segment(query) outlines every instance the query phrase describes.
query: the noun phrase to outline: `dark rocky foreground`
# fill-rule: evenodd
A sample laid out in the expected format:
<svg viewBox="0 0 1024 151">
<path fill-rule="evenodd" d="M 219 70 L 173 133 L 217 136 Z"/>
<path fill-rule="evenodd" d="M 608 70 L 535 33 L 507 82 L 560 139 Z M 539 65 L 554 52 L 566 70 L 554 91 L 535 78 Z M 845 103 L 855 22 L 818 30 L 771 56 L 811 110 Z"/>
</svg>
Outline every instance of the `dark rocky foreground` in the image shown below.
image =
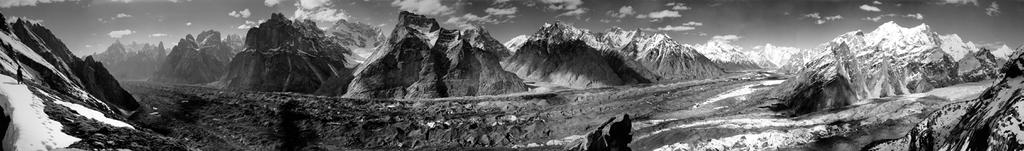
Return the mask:
<svg viewBox="0 0 1024 151">
<path fill-rule="evenodd" d="M 924 95 L 876 99 L 834 110 L 813 112 L 797 117 L 789 117 L 761 107 L 771 105 L 773 101 L 759 99 L 743 92 L 771 89 L 779 82 L 766 74 L 752 73 L 719 79 L 658 84 L 653 84 L 513 95 L 400 100 L 378 99 L 356 99 L 299 94 L 240 91 L 224 91 L 200 87 L 135 82 L 125 83 L 126 87 L 143 102 L 146 110 L 130 118 L 142 127 L 179 140 L 203 150 L 257 150 L 266 149 L 291 150 L 546 150 L 622 148 L 624 143 L 632 150 L 761 150 L 786 149 L 809 150 L 840 150 L 857 149 L 873 141 L 897 138 L 938 107 L 953 102 L 944 98 Z"/>
<path fill-rule="evenodd" d="M 200 87 L 167 85 L 139 82 L 130 82 L 125 85 L 144 103 L 147 109 L 131 118 L 142 126 L 171 137 L 187 140 L 198 148 L 206 150 L 249 150 L 270 149 L 293 150 L 335 150 L 368 149 L 400 150 L 413 149 L 421 150 L 510 149 L 543 150 L 561 150 L 594 130 L 604 122 L 614 117 L 621 122 L 623 114 L 629 114 L 632 121 L 649 119 L 666 111 L 688 108 L 703 99 L 751 81 L 723 79 L 719 80 L 686 82 L 675 84 L 619 87 L 551 93 L 527 94 L 504 96 L 462 97 L 400 101 L 377 99 L 353 99 L 307 95 L 291 93 L 275 93 L 240 91 L 223 91 Z M 617 137 L 621 132 L 607 132 Z M 622 128 L 611 128 L 616 131 Z"/>
</svg>

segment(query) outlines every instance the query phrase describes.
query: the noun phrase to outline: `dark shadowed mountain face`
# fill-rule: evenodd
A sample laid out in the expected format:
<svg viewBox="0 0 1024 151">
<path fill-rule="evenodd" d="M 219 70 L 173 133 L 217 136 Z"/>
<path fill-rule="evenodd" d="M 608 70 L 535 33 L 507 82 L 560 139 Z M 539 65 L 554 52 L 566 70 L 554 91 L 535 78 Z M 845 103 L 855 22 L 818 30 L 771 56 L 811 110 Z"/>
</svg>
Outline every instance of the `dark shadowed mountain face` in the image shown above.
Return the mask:
<svg viewBox="0 0 1024 151">
<path fill-rule="evenodd" d="M 102 65 L 90 58 L 84 60 L 72 55 L 71 51 L 67 49 L 63 42 L 52 34 L 50 30 L 38 24 L 32 23 L 25 21 L 19 20 L 10 27 L 12 33 L 18 37 L 27 46 L 45 60 L 48 64 L 38 62 L 28 61 L 31 59 L 24 54 L 18 55 L 11 55 L 26 64 L 23 68 L 34 68 L 35 73 L 42 78 L 38 79 L 44 85 L 53 89 L 58 90 L 68 95 L 78 96 L 91 94 L 94 98 L 110 104 L 112 106 L 104 107 L 121 114 L 129 114 L 138 108 L 138 104 L 134 98 L 120 87 L 118 83 L 106 70 Z M 74 88 L 85 90 L 88 94 L 76 94 Z M 15 52 L 9 52 L 10 55 Z"/>
<path fill-rule="evenodd" d="M 147 80 L 159 68 L 166 57 L 167 54 L 162 42 L 156 45 L 148 44 L 139 44 L 133 43 L 126 46 L 119 41 L 116 41 L 108 47 L 107 50 L 101 53 L 92 55 L 96 60 L 104 64 L 112 75 L 119 80 Z"/>
<path fill-rule="evenodd" d="M 354 61 L 347 59 L 353 54 L 334 39 L 330 38 L 311 21 L 307 20 L 289 20 L 281 14 L 273 14 L 270 19 L 256 27 L 250 29 L 246 36 L 246 50 L 237 54 L 228 65 L 227 76 L 222 80 L 223 88 L 275 92 L 290 92 L 309 93 L 327 95 L 340 95 L 345 93 L 348 85 L 352 78 L 351 72 L 356 65 Z"/>
<path fill-rule="evenodd" d="M 1020 52 L 1024 47 L 1020 47 L 1006 64 L 1004 64 L 1000 72 L 1004 75 L 996 84 L 986 90 L 977 98 L 969 101 L 954 103 L 945 106 L 930 115 L 903 137 L 876 142 L 863 148 L 866 150 L 1020 150 L 1024 149 L 1021 141 L 1024 137 L 1024 131 L 1020 131 L 1024 120 L 1024 95 L 1020 95 L 1024 87 L 1024 53 Z"/>
<path fill-rule="evenodd" d="M 199 52 L 210 55 L 217 59 L 217 61 L 225 63 L 230 62 L 230 60 L 234 55 L 235 48 L 229 45 L 229 41 L 226 41 L 222 39 L 220 32 L 215 31 L 211 30 L 207 30 L 200 33 L 195 37 L 195 41 L 198 45 Z"/>
<path fill-rule="evenodd" d="M 368 59 L 364 67 L 357 72 L 346 96 L 350 97 L 371 98 L 429 98 L 461 96 L 493 95 L 525 91 L 526 87 L 518 77 L 511 73 L 502 70 L 498 62 L 500 58 L 494 54 L 492 48 L 504 48 L 486 35 L 486 32 L 479 29 L 472 29 L 459 31 L 440 28 L 435 19 L 402 11 L 399 16 L 398 23 L 387 42 L 382 46 Z"/>
<path fill-rule="evenodd" d="M 190 34 L 180 40 L 170 53 L 162 64 L 154 74 L 150 81 L 161 82 L 191 84 L 198 84 L 209 83 L 218 80 L 223 76 L 225 71 L 224 64 L 214 53 L 225 52 L 230 52 L 230 47 L 220 44 L 219 40 L 212 40 L 208 30 L 202 39 L 196 39 Z M 215 44 L 206 43 L 204 42 L 210 42 Z"/>
</svg>

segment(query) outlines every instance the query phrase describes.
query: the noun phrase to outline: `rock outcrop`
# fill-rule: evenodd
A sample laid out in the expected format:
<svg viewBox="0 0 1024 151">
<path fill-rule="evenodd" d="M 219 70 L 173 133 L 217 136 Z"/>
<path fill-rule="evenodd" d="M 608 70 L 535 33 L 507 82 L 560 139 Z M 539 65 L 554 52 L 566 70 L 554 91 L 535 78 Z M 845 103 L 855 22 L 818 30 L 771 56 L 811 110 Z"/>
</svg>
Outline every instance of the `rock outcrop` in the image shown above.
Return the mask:
<svg viewBox="0 0 1024 151">
<path fill-rule="evenodd" d="M 112 75 L 119 80 L 145 80 L 151 77 L 154 72 L 159 68 L 166 57 L 167 54 L 162 42 L 156 45 L 148 44 L 139 44 L 133 43 L 127 46 L 116 40 L 107 50 L 101 53 L 92 55 L 95 60 L 104 64 Z"/>
<path fill-rule="evenodd" d="M 196 36 L 195 42 L 197 45 L 200 53 L 207 54 L 212 56 L 220 62 L 225 63 L 229 62 L 235 54 L 234 51 L 235 48 L 229 45 L 229 42 L 222 39 L 220 32 L 211 30 L 207 30 L 200 33 Z"/>
<path fill-rule="evenodd" d="M 435 19 L 403 11 L 399 15 L 398 23 L 388 39 L 367 61 L 364 67 L 357 71 L 348 92 L 345 96 L 365 98 L 429 98 L 463 96 L 492 95 L 526 91 L 525 84 L 513 74 L 501 69 L 498 56 L 494 54 L 492 48 L 501 47 L 500 43 L 495 43 L 493 39 L 487 40 L 486 32 L 481 29 L 453 30 L 444 29 L 439 26 Z"/>
<path fill-rule="evenodd" d="M 580 151 L 632 151 L 628 146 L 630 142 L 632 142 L 633 137 L 632 132 L 632 121 L 627 113 L 618 121 L 614 117 L 602 124 L 586 135 L 586 138 L 577 141 L 570 145 L 567 145 L 567 150 Z"/>
<path fill-rule="evenodd" d="M 505 44 L 514 54 L 504 61 L 503 65 L 505 69 L 514 73 L 528 81 L 552 83 L 558 85 L 576 88 L 588 88 L 671 80 L 690 80 L 707 78 L 723 74 L 723 70 L 715 65 L 710 59 L 695 51 L 692 47 L 680 44 L 663 34 L 651 34 L 643 33 L 638 30 L 629 31 L 618 28 L 613 28 L 603 33 L 592 33 L 588 30 L 578 28 L 562 23 L 546 24 L 536 33 L 527 37 L 520 36 Z"/>
<path fill-rule="evenodd" d="M 857 101 L 858 97 L 854 86 L 850 81 L 849 69 L 855 69 L 856 65 L 844 62 L 832 61 L 837 60 L 850 59 L 849 48 L 846 44 L 842 44 L 837 47 L 829 48 L 831 55 L 809 62 L 807 66 L 802 68 L 806 71 L 800 73 L 795 77 L 762 95 L 756 96 L 767 96 L 768 99 L 781 101 L 769 108 L 782 112 L 789 115 L 798 115 L 818 111 L 843 107 L 852 104 Z"/>
<path fill-rule="evenodd" d="M 849 91 L 838 93 L 844 95 L 853 94 L 857 100 L 923 92 L 936 88 L 960 83 L 978 81 L 995 77 L 993 58 L 988 52 L 977 53 L 981 50 L 973 50 L 970 43 L 965 44 L 957 38 L 942 36 L 930 31 L 929 27 L 923 24 L 917 27 L 905 28 L 889 21 L 868 34 L 858 31 L 846 33 L 823 45 L 817 50 L 830 50 L 824 53 L 811 55 L 821 56 L 800 66 L 797 79 L 786 81 L 781 89 L 776 89 L 769 99 L 778 99 L 789 107 L 805 106 L 804 103 L 820 103 L 791 96 L 807 96 L 803 94 L 820 94 L 814 89 L 797 90 L 801 84 L 828 83 L 828 81 L 814 81 L 841 79 L 850 87 Z M 828 107 L 808 110 L 799 109 L 798 113 L 802 113 L 828 109 Z M 826 98 L 810 98 L 819 99 L 842 97 L 847 96 L 823 96 Z M 830 78 L 808 78 L 810 77 L 832 77 Z"/>
<path fill-rule="evenodd" d="M 1023 47 L 1011 56 L 1009 62 L 1002 67 L 1001 72 L 1004 76 L 994 85 L 986 90 L 978 98 L 968 101 L 949 104 L 933 113 L 912 129 L 903 137 L 896 139 L 879 141 L 865 146 L 863 150 L 1020 150 L 1024 149 L 1024 131 L 1020 131 L 1024 123 L 1021 115 L 1024 114 L 1024 95 L 1020 95 L 1024 88 L 1024 55 L 1020 52 Z"/>
<path fill-rule="evenodd" d="M 229 52 L 230 48 L 217 41 L 209 38 L 219 38 L 219 33 L 216 37 L 207 30 L 200 39 L 196 39 L 190 34 L 184 38 L 179 40 L 176 46 L 174 46 L 163 63 L 154 74 L 150 81 L 161 82 L 191 84 L 203 84 L 213 82 L 219 80 L 225 73 L 224 63 L 214 53 Z"/>
<path fill-rule="evenodd" d="M 353 53 L 329 37 L 310 20 L 288 20 L 281 14 L 275 13 L 265 22 L 256 27 L 249 29 L 245 38 L 246 49 L 235 56 L 228 65 L 228 72 L 222 83 L 225 88 L 236 89 L 275 92 L 293 92 L 326 95 L 343 95 L 352 78 L 352 70 L 356 66 L 355 62 L 345 58 Z"/>
</svg>

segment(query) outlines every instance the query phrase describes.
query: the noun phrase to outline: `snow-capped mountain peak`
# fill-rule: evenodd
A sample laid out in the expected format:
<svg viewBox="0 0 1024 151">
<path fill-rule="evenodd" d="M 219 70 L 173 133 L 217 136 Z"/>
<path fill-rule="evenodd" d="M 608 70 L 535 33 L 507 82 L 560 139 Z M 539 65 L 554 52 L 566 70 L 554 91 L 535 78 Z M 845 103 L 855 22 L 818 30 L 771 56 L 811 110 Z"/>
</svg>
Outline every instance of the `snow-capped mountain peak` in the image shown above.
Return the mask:
<svg viewBox="0 0 1024 151">
<path fill-rule="evenodd" d="M 1014 50 L 1010 48 L 1006 45 L 1002 45 L 1001 47 L 997 48 L 993 51 L 989 52 L 993 55 L 998 58 L 1005 60 L 1009 60 L 1010 54 L 1011 56 L 1014 52 Z"/>
<path fill-rule="evenodd" d="M 505 47 L 512 53 L 515 53 L 523 44 L 529 40 L 531 36 L 529 35 L 519 35 L 509 40 L 508 42 L 504 43 Z"/>
<path fill-rule="evenodd" d="M 742 56 L 742 47 L 736 46 L 731 44 L 727 41 L 717 40 L 709 40 L 706 44 L 700 45 L 696 45 L 697 51 L 704 55 L 710 59 L 715 61 L 728 62 L 738 61 L 742 60 L 747 57 Z"/>
<path fill-rule="evenodd" d="M 953 57 L 953 59 L 957 61 L 961 59 L 970 52 L 974 52 L 978 50 L 978 49 L 973 42 L 969 42 L 965 43 L 958 34 L 950 34 L 948 35 L 940 35 L 939 38 L 941 42 L 940 48 L 945 52 Z"/>
</svg>

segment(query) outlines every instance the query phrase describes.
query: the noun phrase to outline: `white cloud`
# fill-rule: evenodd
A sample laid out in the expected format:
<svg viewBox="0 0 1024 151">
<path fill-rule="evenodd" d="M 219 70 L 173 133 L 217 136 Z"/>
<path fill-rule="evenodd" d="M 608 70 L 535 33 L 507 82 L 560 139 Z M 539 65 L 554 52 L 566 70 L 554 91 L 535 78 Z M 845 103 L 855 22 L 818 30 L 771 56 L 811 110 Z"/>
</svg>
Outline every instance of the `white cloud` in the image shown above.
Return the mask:
<svg viewBox="0 0 1024 151">
<path fill-rule="evenodd" d="M 495 4 L 501 4 L 511 1 L 509 0 L 496 0 L 492 3 Z"/>
<path fill-rule="evenodd" d="M 513 15 L 517 13 L 517 7 L 512 7 L 508 8 L 488 8 L 484 11 L 487 13 L 491 15 Z"/>
<path fill-rule="evenodd" d="M 608 14 L 613 17 L 618 18 L 623 18 L 627 16 L 632 15 L 636 13 L 632 7 L 630 6 L 624 6 L 622 7 L 616 11 L 609 11 Z"/>
<path fill-rule="evenodd" d="M 861 10 L 873 12 L 879 12 L 882 11 L 878 8 L 877 7 L 865 4 L 859 7 Z"/>
<path fill-rule="evenodd" d="M 69 1 L 78 1 L 76 0 L 0 0 L 0 8 L 20 7 L 21 6 L 35 6 L 40 3 L 51 3 Z"/>
<path fill-rule="evenodd" d="M 840 15 L 835 15 L 837 16 L 828 16 L 823 19 L 827 20 L 836 20 L 844 18 Z"/>
<path fill-rule="evenodd" d="M 549 5 L 548 7 L 549 9 L 558 10 L 575 10 L 581 7 L 578 7 L 583 4 L 582 0 L 541 0 L 541 2 Z"/>
<path fill-rule="evenodd" d="M 984 10 L 986 10 L 986 14 L 990 16 L 994 16 L 1000 14 L 999 7 L 999 6 L 996 2 L 992 2 L 989 7 Z"/>
<path fill-rule="evenodd" d="M 667 31 L 685 31 L 694 30 L 695 28 L 696 27 L 686 26 L 680 26 L 666 25 L 668 26 L 661 27 L 654 29 L 644 29 L 646 30 L 650 30 Z"/>
<path fill-rule="evenodd" d="M 924 16 L 923 15 L 919 13 L 914 13 L 916 14 L 908 14 L 904 16 L 906 17 L 913 18 L 919 20 L 923 20 L 924 18 Z"/>
<path fill-rule="evenodd" d="M 230 16 L 238 18 L 247 18 L 251 16 L 251 13 L 249 9 L 245 9 L 241 11 L 233 11 L 229 13 L 229 17 Z"/>
<path fill-rule="evenodd" d="M 264 2 L 265 6 L 270 7 L 271 7 L 280 3 L 283 0 L 265 0 Z"/>
<path fill-rule="evenodd" d="M 167 36 L 167 34 L 161 33 L 155 33 L 148 36 L 151 37 L 162 37 Z"/>
<path fill-rule="evenodd" d="M 474 25 L 488 23 L 497 23 L 496 19 L 492 19 L 490 15 L 486 16 L 479 16 L 472 14 L 467 13 L 462 16 L 456 17 L 452 17 L 450 18 L 446 21 L 443 23 L 457 26 L 460 28 L 464 29 L 469 28 L 473 28 Z"/>
<path fill-rule="evenodd" d="M 112 38 L 120 38 L 124 36 L 133 34 L 136 32 L 128 29 L 124 29 L 126 30 L 122 30 L 112 31 L 107 34 Z"/>
<path fill-rule="evenodd" d="M 191 22 L 187 22 L 186 25 L 187 26 L 191 26 L 193 24 Z"/>
<path fill-rule="evenodd" d="M 802 18 L 809 18 L 813 20 L 815 24 L 822 24 L 832 21 L 843 19 L 844 18 L 840 15 L 830 16 L 821 17 L 820 13 L 815 12 L 815 13 L 806 14 L 801 17 Z"/>
<path fill-rule="evenodd" d="M 742 38 L 741 36 L 733 35 L 729 34 L 731 35 L 717 35 L 713 36 L 711 40 L 713 41 L 717 41 L 728 42 L 735 41 Z"/>
<path fill-rule="evenodd" d="M 873 1 L 872 4 L 879 5 L 884 4 L 882 2 L 878 1 Z"/>
<path fill-rule="evenodd" d="M 302 8 L 309 9 L 313 9 L 324 6 L 328 6 L 332 4 L 331 3 L 329 0 L 300 0 L 296 2 L 299 3 Z"/>
<path fill-rule="evenodd" d="M 922 20 L 924 19 L 924 16 L 922 14 L 918 13 L 912 14 L 900 15 L 889 13 L 891 14 L 883 14 L 878 16 L 872 17 L 868 17 L 861 19 L 870 21 L 877 22 L 881 21 L 883 18 L 888 17 L 904 17 L 913 19 Z"/>
<path fill-rule="evenodd" d="M 294 13 L 294 19 L 308 19 L 316 21 L 335 22 L 339 20 L 348 20 L 349 16 L 343 12 L 337 9 L 325 8 L 318 8 L 314 10 L 298 9 Z"/>
<path fill-rule="evenodd" d="M 250 21 L 246 20 L 244 24 L 238 26 L 237 29 L 241 29 L 245 30 L 250 28 L 258 26 L 259 24 L 264 22 L 266 20 Z"/>
<path fill-rule="evenodd" d="M 293 19 L 307 19 L 317 21 L 332 22 L 336 22 L 339 20 L 348 20 L 349 16 L 342 10 L 333 8 L 333 4 L 326 0 L 300 0 L 294 4 L 297 8 L 293 14 Z"/>
<path fill-rule="evenodd" d="M 687 6 L 686 7 L 684 3 L 678 3 L 672 2 L 674 3 L 667 3 L 666 6 L 672 6 L 671 10 L 690 10 L 691 8 Z"/>
<path fill-rule="evenodd" d="M 580 9 L 576 9 L 557 15 L 558 16 L 577 16 L 586 13 L 587 9 L 583 8 L 578 8 Z"/>
<path fill-rule="evenodd" d="M 638 15 L 638 18 L 651 18 L 656 19 L 672 17 L 681 17 L 681 16 L 677 11 L 669 10 L 664 10 L 662 11 L 652 12 L 648 14 L 644 15 Z"/>
<path fill-rule="evenodd" d="M 119 13 L 113 18 L 129 18 L 134 16 L 123 13 Z"/>
<path fill-rule="evenodd" d="M 399 9 L 412 12 L 417 14 L 426 15 L 449 15 L 455 12 L 449 7 L 442 4 L 440 0 L 394 0 L 390 5 L 399 7 Z"/>
<path fill-rule="evenodd" d="M 978 4 L 977 0 L 942 0 L 947 4 L 971 4 L 978 5 Z"/>
<path fill-rule="evenodd" d="M 702 26 L 703 24 L 704 23 L 691 21 L 686 23 L 682 24 L 685 26 Z"/>
</svg>

